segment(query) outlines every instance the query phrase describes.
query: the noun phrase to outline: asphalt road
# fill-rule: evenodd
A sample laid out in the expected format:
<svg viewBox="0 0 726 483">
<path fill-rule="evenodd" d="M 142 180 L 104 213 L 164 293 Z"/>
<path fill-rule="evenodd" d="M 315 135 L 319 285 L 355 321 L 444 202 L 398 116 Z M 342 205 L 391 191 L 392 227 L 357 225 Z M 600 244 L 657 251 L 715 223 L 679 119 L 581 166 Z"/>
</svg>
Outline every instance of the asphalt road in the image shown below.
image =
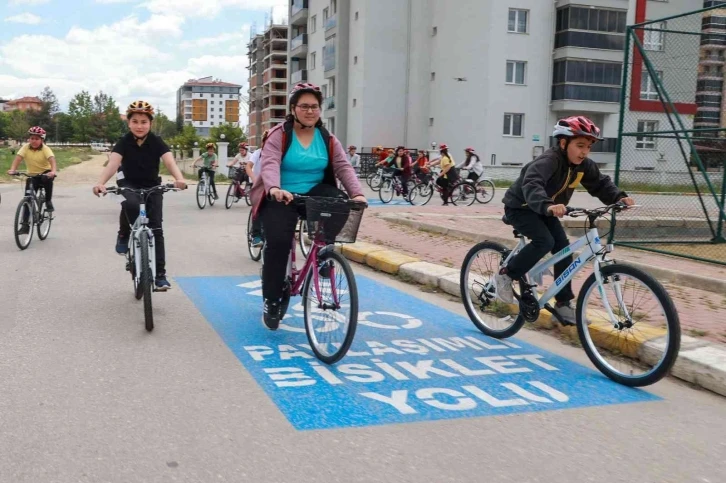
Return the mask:
<svg viewBox="0 0 726 483">
<path fill-rule="evenodd" d="M 3 188 L 0 210 L 0 292 L 3 296 L 0 325 L 0 482 L 276 482 L 339 481 L 362 482 L 631 482 L 726 482 L 726 405 L 723 398 L 669 379 L 645 390 L 658 400 L 529 412 L 321 430 L 298 431 L 235 353 L 178 284 L 182 277 L 256 276 L 260 266 L 247 257 L 244 231 L 248 208 L 238 204 L 228 211 L 220 204 L 200 212 L 190 191 L 166 195 L 165 219 L 168 271 L 175 288 L 165 294 L 154 294 L 156 329 L 151 335 L 144 331 L 142 306 L 133 298 L 130 279 L 113 248 L 119 207 L 108 199 L 95 199 L 87 187 L 58 186 L 56 200 L 57 216 L 47 241 L 34 240 L 28 250 L 20 252 L 13 241 L 12 221 L 21 190 Z M 454 321 L 465 314 L 461 306 L 447 297 L 424 292 L 356 265 L 354 271 L 369 278 L 381 292 L 402 293 L 446 311 Z M 584 352 L 541 333 L 523 330 L 516 338 L 591 370 Z M 249 313 L 239 312 L 239 324 L 255 324 L 260 332 L 259 308 L 250 307 Z M 255 332 L 275 343 L 285 334 Z M 366 338 L 368 327 L 361 326 L 356 338 Z"/>
</svg>

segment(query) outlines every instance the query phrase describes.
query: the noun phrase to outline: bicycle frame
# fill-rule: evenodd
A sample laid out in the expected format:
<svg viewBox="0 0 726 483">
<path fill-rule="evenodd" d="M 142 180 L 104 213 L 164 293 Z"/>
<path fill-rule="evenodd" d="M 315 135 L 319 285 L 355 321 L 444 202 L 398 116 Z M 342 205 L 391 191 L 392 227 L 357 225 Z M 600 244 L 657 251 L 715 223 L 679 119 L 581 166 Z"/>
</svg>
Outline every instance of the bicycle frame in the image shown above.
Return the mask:
<svg viewBox="0 0 726 483">
<path fill-rule="evenodd" d="M 323 242 L 314 240 L 309 253 L 301 270 L 297 270 L 296 265 L 296 260 L 295 239 L 293 238 L 291 254 L 288 260 L 288 272 L 291 276 L 291 296 L 296 296 L 301 294 L 301 290 L 308 271 L 312 270 L 316 296 L 319 302 L 322 298 L 320 290 L 318 270 L 313 270 L 317 265 L 318 253 L 327 247 Z M 336 291 L 335 283 L 331 283 L 331 294 L 336 308 L 340 307 Z M 334 270 L 334 266 L 330 266 L 330 279 L 334 281 L 335 275 Z"/>
<path fill-rule="evenodd" d="M 140 248 L 140 233 L 145 230 L 148 234 L 149 246 L 149 262 L 154 280 L 156 277 L 156 260 L 154 244 L 154 236 L 153 231 L 148 226 L 148 220 L 146 208 L 145 198 L 142 196 L 140 207 L 139 215 L 132 225 L 131 232 L 131 240 L 132 240 L 130 256 L 133 258 L 136 270 L 136 278 L 140 277 L 141 269 L 141 257 L 137 256 L 137 252 Z"/>
</svg>

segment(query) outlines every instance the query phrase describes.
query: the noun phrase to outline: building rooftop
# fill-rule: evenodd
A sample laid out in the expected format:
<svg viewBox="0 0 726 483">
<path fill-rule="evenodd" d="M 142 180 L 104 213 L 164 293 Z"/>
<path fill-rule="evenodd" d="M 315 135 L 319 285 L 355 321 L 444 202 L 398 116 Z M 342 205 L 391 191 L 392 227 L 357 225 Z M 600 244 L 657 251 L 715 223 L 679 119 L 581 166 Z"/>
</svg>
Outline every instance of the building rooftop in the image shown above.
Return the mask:
<svg viewBox="0 0 726 483">
<path fill-rule="evenodd" d="M 191 79 L 185 82 L 184 86 L 209 86 L 232 87 L 242 87 L 241 85 L 225 82 L 213 78 L 212 76 L 198 79 Z"/>
<path fill-rule="evenodd" d="M 35 103 L 42 103 L 43 101 L 39 98 L 35 96 L 26 96 L 21 98 L 7 101 L 8 104 L 12 104 L 24 102 Z"/>
</svg>

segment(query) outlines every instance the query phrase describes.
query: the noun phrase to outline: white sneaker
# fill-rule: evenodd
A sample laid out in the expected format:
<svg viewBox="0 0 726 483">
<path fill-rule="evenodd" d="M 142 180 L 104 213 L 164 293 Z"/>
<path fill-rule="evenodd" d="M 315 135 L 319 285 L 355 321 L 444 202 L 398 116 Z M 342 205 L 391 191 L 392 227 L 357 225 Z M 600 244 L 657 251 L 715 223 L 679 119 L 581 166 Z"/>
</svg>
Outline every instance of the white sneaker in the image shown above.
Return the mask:
<svg viewBox="0 0 726 483">
<path fill-rule="evenodd" d="M 576 323 L 576 316 L 574 308 L 572 307 L 572 303 L 573 302 L 569 301 L 563 305 L 555 305 L 555 310 L 562 319 L 567 323 L 575 325 Z"/>
<path fill-rule="evenodd" d="M 509 275 L 505 274 L 496 274 L 494 278 L 494 283 L 496 287 L 497 297 L 503 302 L 510 304 L 514 304 L 514 297 L 513 290 L 512 286 L 513 280 Z"/>
</svg>

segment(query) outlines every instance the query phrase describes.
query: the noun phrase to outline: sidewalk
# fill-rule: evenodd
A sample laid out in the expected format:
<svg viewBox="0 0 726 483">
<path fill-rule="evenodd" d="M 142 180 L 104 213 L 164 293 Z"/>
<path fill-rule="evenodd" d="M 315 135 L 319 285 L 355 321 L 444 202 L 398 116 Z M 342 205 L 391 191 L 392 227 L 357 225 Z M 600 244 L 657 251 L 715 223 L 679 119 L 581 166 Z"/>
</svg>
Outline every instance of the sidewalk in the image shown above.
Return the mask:
<svg viewBox="0 0 726 483">
<path fill-rule="evenodd" d="M 489 239 L 510 245 L 514 244 L 511 228 L 501 222 L 502 209 L 494 206 L 479 205 L 468 208 L 435 206 L 370 208 L 365 216 L 358 236 L 359 240 L 380 245 L 431 263 L 459 269 L 466 254 L 477 240 Z M 674 301 L 679 312 L 683 335 L 726 345 L 726 267 L 722 267 L 653 253 L 616 247 L 613 259 L 637 264 L 651 273 L 663 283 Z M 576 291 L 589 273 L 584 271 L 574 281 Z"/>
</svg>

